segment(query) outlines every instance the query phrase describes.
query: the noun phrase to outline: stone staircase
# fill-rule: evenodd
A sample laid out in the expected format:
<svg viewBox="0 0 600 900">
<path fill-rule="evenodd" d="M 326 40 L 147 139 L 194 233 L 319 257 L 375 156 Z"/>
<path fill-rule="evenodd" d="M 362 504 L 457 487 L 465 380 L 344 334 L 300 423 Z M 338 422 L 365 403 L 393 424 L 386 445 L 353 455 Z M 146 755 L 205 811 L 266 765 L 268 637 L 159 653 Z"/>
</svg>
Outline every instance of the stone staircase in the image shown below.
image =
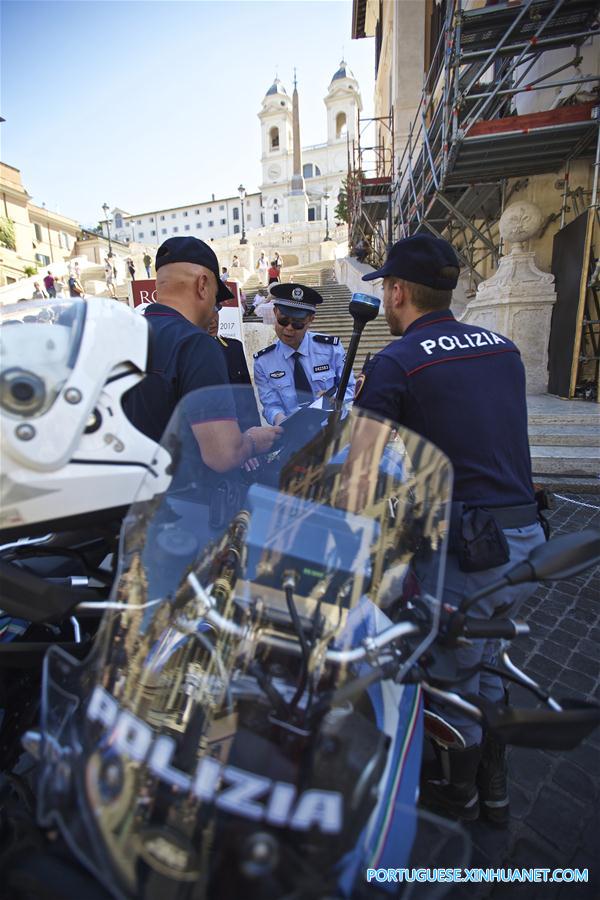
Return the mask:
<svg viewBox="0 0 600 900">
<path fill-rule="evenodd" d="M 529 432 L 534 480 L 550 488 L 584 492 L 600 493 L 600 409 L 597 403 L 575 400 L 564 400 L 548 395 L 528 396 Z"/>
</svg>

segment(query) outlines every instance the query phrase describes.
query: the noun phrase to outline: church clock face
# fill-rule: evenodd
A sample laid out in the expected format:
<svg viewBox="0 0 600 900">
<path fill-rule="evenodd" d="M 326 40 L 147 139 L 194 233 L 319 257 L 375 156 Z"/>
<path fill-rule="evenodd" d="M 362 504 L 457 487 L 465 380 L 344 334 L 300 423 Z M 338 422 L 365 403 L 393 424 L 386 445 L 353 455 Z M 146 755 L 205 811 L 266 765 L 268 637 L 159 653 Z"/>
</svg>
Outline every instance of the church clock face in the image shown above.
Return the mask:
<svg viewBox="0 0 600 900">
<path fill-rule="evenodd" d="M 273 180 L 277 180 L 281 174 L 281 167 L 276 164 L 271 164 L 268 168 L 267 173 L 269 178 Z"/>
</svg>

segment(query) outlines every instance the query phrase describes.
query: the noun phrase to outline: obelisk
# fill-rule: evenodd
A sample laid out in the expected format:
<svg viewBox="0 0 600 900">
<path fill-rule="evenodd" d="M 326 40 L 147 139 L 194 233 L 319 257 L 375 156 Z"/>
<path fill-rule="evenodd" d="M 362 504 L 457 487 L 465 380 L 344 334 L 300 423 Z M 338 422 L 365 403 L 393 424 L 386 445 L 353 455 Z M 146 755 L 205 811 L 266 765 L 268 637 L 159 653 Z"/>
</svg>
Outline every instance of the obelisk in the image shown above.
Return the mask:
<svg viewBox="0 0 600 900">
<path fill-rule="evenodd" d="M 296 72 L 294 68 L 294 87 L 292 101 L 293 127 L 293 173 L 291 181 L 291 189 L 288 196 L 288 222 L 305 222 L 308 218 L 308 200 L 305 189 L 304 178 L 302 172 L 302 160 L 300 135 L 299 102 L 297 87 Z"/>
</svg>

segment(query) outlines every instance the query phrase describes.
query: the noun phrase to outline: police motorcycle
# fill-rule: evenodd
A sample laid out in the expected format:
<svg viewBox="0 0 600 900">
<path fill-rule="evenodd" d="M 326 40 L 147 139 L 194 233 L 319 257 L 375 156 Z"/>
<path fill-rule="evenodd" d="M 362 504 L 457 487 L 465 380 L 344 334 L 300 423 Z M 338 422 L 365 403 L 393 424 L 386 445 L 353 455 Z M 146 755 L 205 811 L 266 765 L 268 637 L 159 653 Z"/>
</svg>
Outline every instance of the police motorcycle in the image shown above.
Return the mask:
<svg viewBox="0 0 600 900">
<path fill-rule="evenodd" d="M 289 446 L 276 484 L 238 480 L 234 509 L 225 520 L 210 517 L 212 496 L 220 490 L 221 479 L 204 465 L 192 430 L 224 408 L 227 398 L 222 388 L 202 390 L 183 399 L 162 440 L 172 459 L 166 487 L 149 472 L 123 524 L 116 581 L 94 645 L 83 661 L 54 645 L 45 657 L 40 729 L 26 737 L 26 747 L 38 759 L 36 852 L 25 842 L 0 862 L 2 877 L 14 896 L 149 898 L 303 898 L 400 896 L 402 884 L 374 882 L 369 873 L 415 865 L 463 864 L 464 852 L 454 844 L 450 857 L 422 837 L 424 824 L 416 809 L 423 731 L 422 691 L 464 707 L 511 743 L 555 747 L 576 745 L 600 720 L 599 707 L 581 703 L 559 703 L 542 696 L 546 708 L 522 711 L 487 709 L 453 694 L 451 676 L 436 669 L 436 636 L 443 618 L 445 635 L 485 636 L 486 623 L 469 621 L 467 600 L 460 621 L 443 616 L 441 601 L 452 485 L 451 464 L 438 449 L 416 434 L 370 415 L 372 442 L 359 453 L 351 452 L 361 411 L 327 415 L 326 434 Z M 508 579 L 566 578 L 599 558 L 595 531 L 538 548 Z M 495 635 L 513 636 L 521 628 L 508 620 L 490 625 Z M 512 677 L 541 695 L 541 690 L 516 669 Z"/>
<path fill-rule="evenodd" d="M 149 482 L 166 483 L 170 455 L 130 425 L 121 408 L 121 397 L 144 376 L 149 352 L 149 330 L 146 321 L 112 299 L 96 297 L 89 301 L 25 302 L 2 307 L 0 321 L 0 432 L 2 440 L 2 474 L 0 485 L 0 771 L 9 772 L 21 751 L 20 736 L 36 721 L 39 709 L 39 688 L 43 655 L 50 644 L 59 644 L 74 655 L 86 653 L 114 579 L 118 538 L 123 517 L 147 473 Z M 84 601 L 86 609 L 75 616 L 72 610 Z"/>
</svg>

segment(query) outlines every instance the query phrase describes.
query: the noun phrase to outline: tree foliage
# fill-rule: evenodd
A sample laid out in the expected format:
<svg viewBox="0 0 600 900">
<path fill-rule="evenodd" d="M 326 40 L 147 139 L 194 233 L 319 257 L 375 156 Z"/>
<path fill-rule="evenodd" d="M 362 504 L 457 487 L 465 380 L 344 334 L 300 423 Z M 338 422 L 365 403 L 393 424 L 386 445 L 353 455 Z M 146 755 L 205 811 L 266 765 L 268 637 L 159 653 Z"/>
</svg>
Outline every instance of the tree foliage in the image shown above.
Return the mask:
<svg viewBox="0 0 600 900">
<path fill-rule="evenodd" d="M 6 217 L 0 217 L 0 245 L 16 252 L 16 242 L 14 226 L 14 222 L 10 219 Z"/>
</svg>

